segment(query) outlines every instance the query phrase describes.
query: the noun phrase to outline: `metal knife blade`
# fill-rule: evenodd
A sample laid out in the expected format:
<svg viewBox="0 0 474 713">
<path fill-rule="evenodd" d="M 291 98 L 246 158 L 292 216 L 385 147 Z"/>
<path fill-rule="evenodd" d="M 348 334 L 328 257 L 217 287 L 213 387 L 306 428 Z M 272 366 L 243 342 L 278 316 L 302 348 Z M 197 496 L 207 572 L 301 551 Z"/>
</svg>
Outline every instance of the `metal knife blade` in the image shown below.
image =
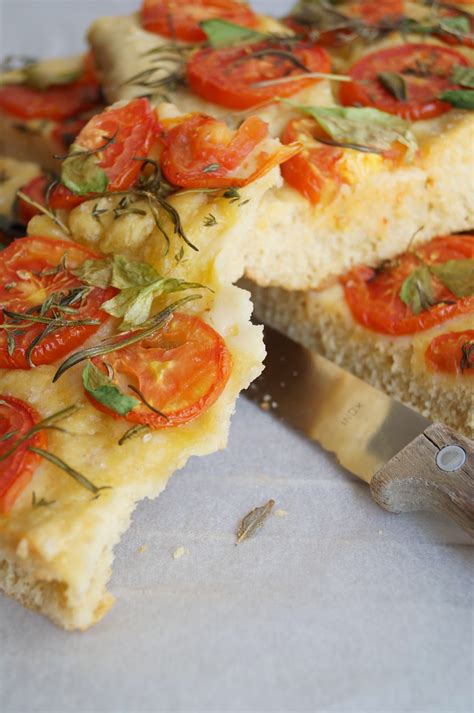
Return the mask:
<svg viewBox="0 0 474 713">
<path fill-rule="evenodd" d="M 264 371 L 246 392 L 247 398 L 261 405 L 267 404 L 275 416 L 318 443 L 326 450 L 335 454 L 341 465 L 360 478 L 369 483 L 376 471 L 430 425 L 429 420 L 366 383 L 314 352 L 307 349 L 265 325 L 264 332 L 267 354 Z"/>
</svg>

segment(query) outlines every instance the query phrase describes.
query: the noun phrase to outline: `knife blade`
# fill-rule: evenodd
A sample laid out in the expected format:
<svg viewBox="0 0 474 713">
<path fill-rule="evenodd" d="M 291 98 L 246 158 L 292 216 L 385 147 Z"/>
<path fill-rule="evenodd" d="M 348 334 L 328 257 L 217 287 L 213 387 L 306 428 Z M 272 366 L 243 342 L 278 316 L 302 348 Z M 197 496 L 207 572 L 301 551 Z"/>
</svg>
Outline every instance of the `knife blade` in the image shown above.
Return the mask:
<svg viewBox="0 0 474 713">
<path fill-rule="evenodd" d="M 246 397 L 272 413 L 276 417 L 335 455 L 340 464 L 352 473 L 371 485 L 372 494 L 380 506 L 396 512 L 420 509 L 432 509 L 446 512 L 474 537 L 474 466 L 473 442 L 440 424 L 433 424 L 425 417 L 354 376 L 315 352 L 309 350 L 265 325 L 264 334 L 267 353 L 264 372 L 245 392 Z"/>
</svg>

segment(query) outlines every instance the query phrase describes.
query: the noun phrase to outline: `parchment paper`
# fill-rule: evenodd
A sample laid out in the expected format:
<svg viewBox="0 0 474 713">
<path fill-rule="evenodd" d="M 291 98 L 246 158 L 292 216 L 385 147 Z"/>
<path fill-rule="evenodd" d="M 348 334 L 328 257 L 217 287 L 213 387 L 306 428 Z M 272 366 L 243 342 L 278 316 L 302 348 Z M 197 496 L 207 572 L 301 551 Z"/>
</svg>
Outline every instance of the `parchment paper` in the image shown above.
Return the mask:
<svg viewBox="0 0 474 713">
<path fill-rule="evenodd" d="M 240 398 L 227 451 L 202 459 L 195 459 L 171 480 L 166 492 L 155 501 L 140 504 L 133 525 L 118 547 L 111 588 L 118 600 L 114 609 L 98 626 L 83 634 L 67 634 L 13 602 L 0 597 L 0 711 L 18 711 L 247 711 L 355 711 L 362 713 L 433 711 L 451 713 L 472 711 L 473 619 L 472 547 L 469 538 L 447 520 L 427 515 L 390 515 L 374 505 L 366 486 L 337 467 L 328 455 L 276 422 L 270 415 Z M 5 0 L 1 1 L 1 55 L 11 52 L 51 55 L 81 50 L 83 31 L 94 17 L 135 9 L 137 2 L 73 0 Z M 235 546 L 235 530 L 242 515 L 272 497 L 287 516 L 271 516 L 256 538 Z M 280 13 L 288 4 L 268 1 L 253 4 Z M 173 552 L 183 546 L 189 553 L 174 560 Z"/>
</svg>

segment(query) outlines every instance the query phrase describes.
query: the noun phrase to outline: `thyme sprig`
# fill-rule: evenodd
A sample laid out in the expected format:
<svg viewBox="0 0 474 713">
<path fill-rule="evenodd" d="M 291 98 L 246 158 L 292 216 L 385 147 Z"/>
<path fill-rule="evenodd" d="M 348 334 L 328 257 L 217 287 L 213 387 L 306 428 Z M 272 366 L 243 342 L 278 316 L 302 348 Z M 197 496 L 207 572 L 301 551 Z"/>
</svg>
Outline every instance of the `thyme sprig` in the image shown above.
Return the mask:
<svg viewBox="0 0 474 713">
<path fill-rule="evenodd" d="M 70 466 L 64 461 L 57 456 L 43 449 L 32 446 L 28 446 L 29 451 L 40 456 L 65 472 L 70 476 L 80 485 L 95 495 L 106 489 L 111 489 L 111 486 L 104 486 L 98 487 L 77 470 Z"/>
<path fill-rule="evenodd" d="M 150 431 L 149 426 L 141 424 L 136 424 L 127 430 L 121 437 L 118 442 L 119 446 L 123 445 L 126 441 L 133 438 L 146 431 Z"/>
<path fill-rule="evenodd" d="M 139 388 L 131 384 L 128 384 L 128 388 L 137 395 L 142 402 L 149 410 L 163 418 L 167 421 L 169 420 L 168 416 L 150 404 L 144 395 Z"/>
</svg>

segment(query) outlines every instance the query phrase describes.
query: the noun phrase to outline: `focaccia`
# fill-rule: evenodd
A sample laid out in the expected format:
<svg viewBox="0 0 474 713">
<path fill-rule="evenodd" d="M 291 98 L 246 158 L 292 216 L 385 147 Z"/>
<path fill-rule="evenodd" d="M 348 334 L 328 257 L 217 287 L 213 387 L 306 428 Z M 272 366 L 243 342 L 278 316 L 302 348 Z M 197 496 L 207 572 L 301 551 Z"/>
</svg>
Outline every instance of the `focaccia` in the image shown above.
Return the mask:
<svg viewBox="0 0 474 713">
<path fill-rule="evenodd" d="M 322 174 L 323 195 L 312 201 L 292 185 L 283 170 L 286 184 L 267 193 L 257 217 L 255 239 L 246 257 L 246 274 L 258 284 L 279 286 L 288 289 L 318 288 L 357 263 L 372 264 L 393 257 L 411 242 L 421 244 L 434 236 L 471 229 L 474 225 L 473 177 L 470 157 L 474 140 L 474 119 L 471 112 L 455 107 L 441 115 L 409 122 L 416 147 L 408 156 L 394 158 L 377 152 L 368 153 L 343 146 L 338 162 L 338 177 Z M 209 100 L 209 89 L 196 91 L 189 68 L 197 51 L 188 43 L 162 36 L 144 28 L 142 15 L 98 19 L 90 29 L 88 35 L 108 98 L 114 100 L 148 93 L 153 101 L 167 95 L 184 111 L 203 111 L 222 118 L 232 125 L 252 111 L 269 122 L 273 136 L 281 136 L 288 122 L 303 115 L 297 107 L 275 100 L 284 87 L 283 82 L 274 86 L 272 100 L 248 109 L 232 110 L 225 99 Z M 338 73 L 347 74 L 356 61 L 371 53 L 403 45 L 407 34 L 385 32 L 371 40 L 327 49 Z M 289 100 L 299 107 L 341 107 L 340 94 L 344 81 L 317 80 L 311 85 L 290 94 Z M 468 66 L 472 60 L 472 50 L 463 44 L 451 47 L 434 34 L 409 34 L 409 41 L 456 52 Z M 407 17 L 413 21 L 427 11 L 421 4 L 411 3 L 417 8 L 406 8 Z M 258 31 L 266 33 L 265 18 L 259 16 Z M 280 37 L 289 29 L 281 24 L 278 30 Z"/>
</svg>

